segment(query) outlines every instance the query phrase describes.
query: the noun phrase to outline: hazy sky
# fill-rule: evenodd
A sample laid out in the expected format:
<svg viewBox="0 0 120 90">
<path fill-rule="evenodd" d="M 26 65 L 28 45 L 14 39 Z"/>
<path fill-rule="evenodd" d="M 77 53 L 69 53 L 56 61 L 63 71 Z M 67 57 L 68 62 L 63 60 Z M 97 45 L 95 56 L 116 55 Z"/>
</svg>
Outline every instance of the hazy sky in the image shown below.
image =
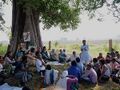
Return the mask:
<svg viewBox="0 0 120 90">
<path fill-rule="evenodd" d="M 111 15 L 107 16 L 104 16 L 104 18 L 103 22 L 100 22 L 95 19 L 97 18 L 90 20 L 89 20 L 86 14 L 84 14 L 80 16 L 81 18 L 81 23 L 79 25 L 77 30 L 66 32 L 60 31 L 58 27 L 54 28 L 52 28 L 49 30 L 42 30 L 42 29 L 41 27 L 42 40 L 45 41 L 54 40 L 58 40 L 63 38 L 67 38 L 69 40 L 74 40 L 78 39 L 83 40 L 81 39 L 93 40 L 110 39 L 110 38 L 115 39 L 119 37 L 120 39 L 120 23 L 115 23 L 114 19 Z M 6 24 L 7 26 L 11 26 L 11 12 L 12 10 L 11 5 L 7 5 L 7 7 L 6 5 L 3 11 L 5 12 L 4 19 L 6 20 Z M 6 35 L 2 33 L 2 35 L 0 32 L 0 41 L 3 40 L 8 40 L 7 36 Z M 103 9 L 100 9 L 100 12 L 104 14 L 108 12 L 107 11 L 104 7 Z"/>
</svg>

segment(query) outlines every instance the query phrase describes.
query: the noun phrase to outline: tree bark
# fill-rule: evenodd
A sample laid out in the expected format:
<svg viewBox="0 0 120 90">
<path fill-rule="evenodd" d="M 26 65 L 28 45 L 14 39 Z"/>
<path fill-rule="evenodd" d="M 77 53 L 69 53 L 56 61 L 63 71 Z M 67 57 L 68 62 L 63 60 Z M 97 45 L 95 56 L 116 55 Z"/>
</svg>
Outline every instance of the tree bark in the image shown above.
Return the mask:
<svg viewBox="0 0 120 90">
<path fill-rule="evenodd" d="M 42 43 L 40 31 L 39 24 L 39 12 L 37 10 L 33 10 L 29 8 L 25 8 L 27 9 L 23 8 L 23 6 L 21 5 L 17 5 L 17 0 L 13 0 L 13 4 L 12 17 L 12 28 L 11 33 L 12 31 L 12 37 L 10 41 L 10 46 L 9 51 L 12 51 L 13 55 L 15 55 L 15 53 L 19 44 L 22 42 L 23 42 L 23 33 L 26 32 L 30 32 L 31 38 L 31 43 L 32 41 L 34 46 L 42 48 Z"/>
</svg>

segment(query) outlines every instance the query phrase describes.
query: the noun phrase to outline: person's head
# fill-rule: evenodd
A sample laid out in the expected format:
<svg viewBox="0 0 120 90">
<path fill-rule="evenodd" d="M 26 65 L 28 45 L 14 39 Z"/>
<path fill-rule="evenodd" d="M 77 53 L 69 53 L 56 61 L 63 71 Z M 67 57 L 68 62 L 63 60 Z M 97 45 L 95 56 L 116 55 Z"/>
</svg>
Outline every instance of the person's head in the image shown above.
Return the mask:
<svg viewBox="0 0 120 90">
<path fill-rule="evenodd" d="M 63 48 L 63 52 L 66 52 L 65 48 L 64 50 Z"/>
<path fill-rule="evenodd" d="M 35 48 L 31 48 L 30 50 L 33 54 L 35 52 Z"/>
<path fill-rule="evenodd" d="M 36 57 L 37 58 L 41 60 L 42 58 L 42 57 L 39 51 L 36 51 L 35 55 Z"/>
<path fill-rule="evenodd" d="M 42 51 L 46 51 L 46 46 L 44 46 L 42 50 Z"/>
<path fill-rule="evenodd" d="M 86 45 L 86 40 L 84 40 L 82 41 L 83 45 Z"/>
<path fill-rule="evenodd" d="M 55 49 L 52 49 L 53 54 L 55 51 Z"/>
<path fill-rule="evenodd" d="M 73 66 L 77 66 L 77 65 L 76 61 L 72 61 L 71 64 Z"/>
<path fill-rule="evenodd" d="M 78 56 L 76 59 L 77 64 L 78 63 L 80 62 L 80 58 Z"/>
<path fill-rule="evenodd" d="M 76 54 L 76 52 L 74 50 L 72 54 L 75 56 Z"/>
<path fill-rule="evenodd" d="M 37 46 L 36 51 L 41 52 L 41 48 L 39 46 L 38 48 Z"/>
<path fill-rule="evenodd" d="M 100 60 L 100 64 L 102 67 L 105 63 L 105 60 Z"/>
<path fill-rule="evenodd" d="M 17 50 L 20 51 L 23 49 L 21 46 L 20 47 L 19 46 Z"/>
<path fill-rule="evenodd" d="M 23 55 L 25 56 L 22 56 L 22 63 L 27 63 L 27 56 Z"/>
<path fill-rule="evenodd" d="M 116 58 L 117 56 L 118 60 L 120 58 L 120 54 L 117 54 Z"/>
<path fill-rule="evenodd" d="M 114 57 L 112 60 L 112 63 L 116 62 L 116 59 Z"/>
<path fill-rule="evenodd" d="M 112 52 L 116 51 L 112 48 L 111 51 Z"/>
<path fill-rule="evenodd" d="M 96 63 L 98 62 L 98 59 L 97 58 L 93 58 L 93 62 Z"/>
<path fill-rule="evenodd" d="M 62 49 L 58 50 L 61 52 L 59 53 L 62 53 Z"/>
<path fill-rule="evenodd" d="M 51 70 L 51 65 L 48 64 L 46 67 L 46 70 Z"/>
<path fill-rule="evenodd" d="M 119 51 L 115 51 L 116 54 L 119 54 Z"/>
<path fill-rule="evenodd" d="M 99 57 L 103 57 L 102 53 L 99 53 Z"/>
<path fill-rule="evenodd" d="M 12 57 L 12 52 L 10 51 L 9 50 L 6 54 L 7 57 Z"/>
<path fill-rule="evenodd" d="M 92 66 L 89 62 L 89 64 L 87 64 L 87 68 L 85 69 L 89 70 L 93 67 Z"/>
<path fill-rule="evenodd" d="M 110 60 L 106 59 L 106 64 L 109 64 L 110 62 Z"/>
</svg>

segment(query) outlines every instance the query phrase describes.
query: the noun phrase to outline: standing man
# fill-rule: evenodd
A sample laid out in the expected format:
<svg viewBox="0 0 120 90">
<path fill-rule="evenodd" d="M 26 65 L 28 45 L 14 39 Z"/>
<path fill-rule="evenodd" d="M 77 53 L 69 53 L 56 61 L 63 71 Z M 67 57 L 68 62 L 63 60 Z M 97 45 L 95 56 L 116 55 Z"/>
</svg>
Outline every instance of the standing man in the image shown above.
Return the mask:
<svg viewBox="0 0 120 90">
<path fill-rule="evenodd" d="M 91 58 L 88 51 L 89 51 L 89 47 L 86 43 L 86 40 L 84 40 L 82 41 L 83 45 L 81 47 L 80 59 L 83 64 L 88 64 L 90 62 Z"/>
</svg>

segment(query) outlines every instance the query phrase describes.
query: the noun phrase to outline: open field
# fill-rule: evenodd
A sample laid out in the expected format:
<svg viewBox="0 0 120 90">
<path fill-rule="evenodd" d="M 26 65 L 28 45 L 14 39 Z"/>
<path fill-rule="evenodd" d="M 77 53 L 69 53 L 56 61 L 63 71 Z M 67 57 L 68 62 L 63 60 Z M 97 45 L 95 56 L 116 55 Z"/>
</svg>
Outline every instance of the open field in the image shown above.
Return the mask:
<svg viewBox="0 0 120 90">
<path fill-rule="evenodd" d="M 109 53 L 109 42 L 107 41 L 88 41 L 89 47 L 89 51 L 91 56 L 94 57 L 98 56 L 99 52 L 103 53 L 104 57 L 108 51 Z M 67 54 L 72 54 L 72 51 L 76 51 L 78 55 L 79 53 L 80 55 L 80 50 L 81 42 L 52 42 L 51 47 L 52 48 L 56 49 L 59 53 L 59 49 L 66 49 Z M 120 41 L 118 40 L 114 40 L 113 43 L 113 48 L 118 51 L 120 51 Z M 46 45 L 48 48 L 48 42 L 43 45 Z"/>
</svg>

